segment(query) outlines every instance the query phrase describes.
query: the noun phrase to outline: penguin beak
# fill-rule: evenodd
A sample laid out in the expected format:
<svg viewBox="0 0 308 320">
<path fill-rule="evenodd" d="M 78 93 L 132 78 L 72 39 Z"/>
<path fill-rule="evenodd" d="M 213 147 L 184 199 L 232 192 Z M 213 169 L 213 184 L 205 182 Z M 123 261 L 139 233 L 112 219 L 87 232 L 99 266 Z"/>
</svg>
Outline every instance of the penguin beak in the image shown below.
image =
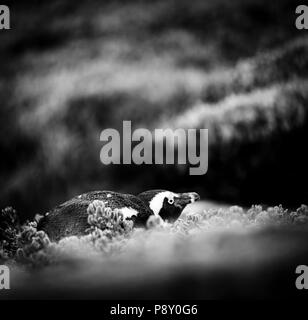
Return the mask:
<svg viewBox="0 0 308 320">
<path fill-rule="evenodd" d="M 179 194 L 179 197 L 175 197 L 174 199 L 174 203 L 176 207 L 177 206 L 181 208 L 183 208 L 187 205 L 196 201 L 200 200 L 200 195 L 195 192 L 187 192 L 189 193 L 185 193 Z"/>
</svg>

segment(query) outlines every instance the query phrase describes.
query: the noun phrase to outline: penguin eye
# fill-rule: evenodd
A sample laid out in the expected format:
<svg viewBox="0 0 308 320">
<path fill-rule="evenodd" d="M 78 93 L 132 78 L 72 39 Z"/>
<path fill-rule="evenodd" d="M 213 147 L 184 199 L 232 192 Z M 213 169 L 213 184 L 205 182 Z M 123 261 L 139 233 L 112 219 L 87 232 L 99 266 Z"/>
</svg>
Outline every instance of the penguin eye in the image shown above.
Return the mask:
<svg viewBox="0 0 308 320">
<path fill-rule="evenodd" d="M 168 199 L 168 203 L 172 205 L 174 203 L 174 199 L 170 198 L 172 199 Z"/>
</svg>

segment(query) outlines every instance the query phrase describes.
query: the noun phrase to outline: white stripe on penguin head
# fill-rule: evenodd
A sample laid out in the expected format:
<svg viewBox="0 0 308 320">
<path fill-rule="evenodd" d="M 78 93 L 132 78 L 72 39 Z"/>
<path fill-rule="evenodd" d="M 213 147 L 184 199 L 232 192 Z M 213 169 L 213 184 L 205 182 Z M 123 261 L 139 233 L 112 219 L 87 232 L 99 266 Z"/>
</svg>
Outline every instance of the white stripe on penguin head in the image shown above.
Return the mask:
<svg viewBox="0 0 308 320">
<path fill-rule="evenodd" d="M 155 195 L 149 204 L 150 209 L 153 211 L 154 215 L 158 216 L 161 209 L 163 205 L 163 202 L 165 198 L 171 199 L 175 199 L 173 198 L 179 195 L 178 194 L 171 192 L 167 191 L 163 191 Z"/>
</svg>

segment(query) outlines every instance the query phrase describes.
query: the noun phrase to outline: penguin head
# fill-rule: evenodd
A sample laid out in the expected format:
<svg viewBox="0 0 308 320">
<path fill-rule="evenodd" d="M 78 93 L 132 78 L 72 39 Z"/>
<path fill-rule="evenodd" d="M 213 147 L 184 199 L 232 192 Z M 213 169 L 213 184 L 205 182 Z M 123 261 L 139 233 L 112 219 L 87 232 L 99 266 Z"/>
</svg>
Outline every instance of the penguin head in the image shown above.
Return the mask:
<svg viewBox="0 0 308 320">
<path fill-rule="evenodd" d="M 151 191 L 146 191 L 138 195 L 140 199 L 147 203 L 147 204 L 154 214 L 154 215 L 159 216 L 164 220 L 169 222 L 173 222 L 178 219 L 186 205 L 194 202 L 200 199 L 200 197 L 197 193 L 193 192 L 181 193 L 175 193 L 170 191 L 162 190 L 149 190 Z"/>
</svg>

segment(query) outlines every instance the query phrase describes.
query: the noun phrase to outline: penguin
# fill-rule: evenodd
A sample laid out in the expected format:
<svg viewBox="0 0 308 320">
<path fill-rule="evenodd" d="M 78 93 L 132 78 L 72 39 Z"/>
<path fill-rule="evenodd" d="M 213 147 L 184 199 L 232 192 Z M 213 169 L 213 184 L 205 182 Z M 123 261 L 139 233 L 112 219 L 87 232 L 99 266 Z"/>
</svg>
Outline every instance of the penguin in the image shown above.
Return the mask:
<svg viewBox="0 0 308 320">
<path fill-rule="evenodd" d="M 129 194 L 120 193 L 111 191 L 94 191 L 82 194 L 71 199 L 61 204 L 43 216 L 38 222 L 38 230 L 43 230 L 49 237 L 51 241 L 58 241 L 63 238 L 69 236 L 80 236 L 84 235 L 89 227 L 87 209 L 90 203 L 96 200 L 104 201 L 107 207 L 121 211 L 125 219 L 132 220 L 135 227 L 145 227 L 149 217 L 153 215 L 161 217 L 164 221 L 173 222 L 177 220 L 186 206 L 191 203 L 200 199 L 199 195 L 195 192 L 181 193 L 177 193 L 165 190 L 150 190 L 141 193 L 137 196 Z"/>
</svg>

